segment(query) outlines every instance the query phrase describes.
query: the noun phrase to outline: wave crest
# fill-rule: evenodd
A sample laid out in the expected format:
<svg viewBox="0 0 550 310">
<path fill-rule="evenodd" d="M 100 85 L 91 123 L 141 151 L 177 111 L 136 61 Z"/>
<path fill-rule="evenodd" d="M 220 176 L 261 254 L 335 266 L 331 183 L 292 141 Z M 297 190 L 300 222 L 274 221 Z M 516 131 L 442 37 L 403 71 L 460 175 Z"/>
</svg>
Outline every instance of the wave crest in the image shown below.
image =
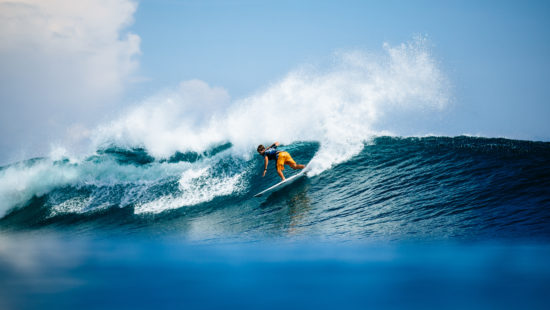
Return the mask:
<svg viewBox="0 0 550 310">
<path fill-rule="evenodd" d="M 111 123 L 99 128 L 95 136 L 95 145 L 112 144 L 146 148 L 150 154 L 158 158 L 167 158 L 176 152 L 201 152 L 215 145 L 230 142 L 234 154 L 248 158 L 258 144 L 276 141 L 288 144 L 298 141 L 317 141 L 322 144 L 318 155 L 311 163 L 315 165 L 310 173 L 317 174 L 340 162 L 345 161 L 360 151 L 363 143 L 375 134 L 389 134 L 397 126 L 389 121 L 397 114 L 408 113 L 416 114 L 445 107 L 448 102 L 448 83 L 429 51 L 426 38 L 419 37 L 409 42 L 394 47 L 384 43 L 384 52 L 381 56 L 358 51 L 336 53 L 334 64 L 329 68 L 303 67 L 290 73 L 280 81 L 253 95 L 230 103 L 221 89 L 202 85 L 191 93 L 189 88 L 153 97 Z M 188 97 L 182 91 L 195 94 Z"/>
</svg>

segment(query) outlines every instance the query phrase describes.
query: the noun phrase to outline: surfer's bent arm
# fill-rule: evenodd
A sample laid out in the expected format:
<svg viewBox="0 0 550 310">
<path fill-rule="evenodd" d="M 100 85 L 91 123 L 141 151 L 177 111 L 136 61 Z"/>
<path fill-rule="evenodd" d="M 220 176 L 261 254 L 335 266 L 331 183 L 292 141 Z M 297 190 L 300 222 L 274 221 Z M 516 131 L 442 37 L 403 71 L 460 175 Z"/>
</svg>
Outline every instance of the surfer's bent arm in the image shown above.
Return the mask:
<svg viewBox="0 0 550 310">
<path fill-rule="evenodd" d="M 277 142 L 273 143 L 270 147 L 269 145 L 268 149 L 274 147 L 279 146 L 279 142 Z"/>
<path fill-rule="evenodd" d="M 264 164 L 264 170 L 262 176 L 262 177 L 265 176 L 267 170 L 268 164 L 269 161 L 267 156 L 264 156 L 265 163 Z"/>
</svg>

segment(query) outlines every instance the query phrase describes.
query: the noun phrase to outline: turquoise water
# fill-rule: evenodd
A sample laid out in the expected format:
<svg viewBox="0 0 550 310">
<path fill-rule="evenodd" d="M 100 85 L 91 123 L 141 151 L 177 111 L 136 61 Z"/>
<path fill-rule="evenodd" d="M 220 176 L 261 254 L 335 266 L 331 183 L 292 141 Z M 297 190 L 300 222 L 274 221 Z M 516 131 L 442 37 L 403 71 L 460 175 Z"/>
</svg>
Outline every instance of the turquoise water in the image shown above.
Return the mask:
<svg viewBox="0 0 550 310">
<path fill-rule="evenodd" d="M 256 199 L 253 195 L 278 181 L 272 163 L 266 178 L 261 178 L 263 160 L 252 152 L 240 154 L 231 143 L 217 145 L 204 152 L 177 153 L 167 158 L 155 158 L 144 149 L 110 146 L 82 159 L 60 158 L 39 158 L 0 167 L 1 196 L 0 307 L 4 309 L 71 308 L 271 308 L 457 308 L 544 308 L 550 283 L 549 253 L 550 225 L 550 143 L 460 136 L 413 138 L 378 137 L 364 144 L 362 150 L 345 160 L 321 168 L 281 190 Z M 299 163 L 316 164 L 320 142 L 300 142 L 282 147 Z M 296 173 L 287 167 L 286 176 Z"/>
</svg>

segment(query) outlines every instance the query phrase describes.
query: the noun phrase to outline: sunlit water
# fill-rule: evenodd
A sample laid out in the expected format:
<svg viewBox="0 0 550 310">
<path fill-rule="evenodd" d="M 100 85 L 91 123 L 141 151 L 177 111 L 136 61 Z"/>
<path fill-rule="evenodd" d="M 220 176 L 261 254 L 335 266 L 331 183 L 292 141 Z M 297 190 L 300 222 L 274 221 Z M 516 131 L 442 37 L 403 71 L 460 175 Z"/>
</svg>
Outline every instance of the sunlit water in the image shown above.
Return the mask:
<svg viewBox="0 0 550 310">
<path fill-rule="evenodd" d="M 362 150 L 350 159 L 299 180 L 288 187 L 256 199 L 252 195 L 278 181 L 272 164 L 266 178 L 261 178 L 262 160 L 257 155 L 237 156 L 231 144 L 222 144 L 202 153 L 177 153 L 166 159 L 156 159 L 143 149 L 108 148 L 80 160 L 39 158 L 3 167 L 0 171 L 3 216 L 0 220 L 0 309 L 86 308 L 271 308 L 446 308 L 457 309 L 516 308 L 545 309 L 550 282 L 550 190 L 550 143 L 466 137 L 391 138 L 382 136 L 364 144 Z M 318 142 L 300 142 L 283 147 L 300 163 L 309 163 L 321 148 Z"/>
</svg>

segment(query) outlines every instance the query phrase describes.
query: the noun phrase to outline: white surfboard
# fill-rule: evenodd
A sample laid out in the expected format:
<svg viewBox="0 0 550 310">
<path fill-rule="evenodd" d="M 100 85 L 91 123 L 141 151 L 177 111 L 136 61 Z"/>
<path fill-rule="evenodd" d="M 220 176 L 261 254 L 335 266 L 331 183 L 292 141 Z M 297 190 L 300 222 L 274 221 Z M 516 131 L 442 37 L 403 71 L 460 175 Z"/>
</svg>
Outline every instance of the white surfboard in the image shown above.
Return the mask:
<svg viewBox="0 0 550 310">
<path fill-rule="evenodd" d="M 305 168 L 297 174 L 285 179 L 285 180 L 278 183 L 254 195 L 254 197 L 259 197 L 266 193 L 267 193 L 276 189 L 278 189 L 290 184 L 296 180 L 300 177 L 305 175 L 306 170 Z"/>
</svg>

